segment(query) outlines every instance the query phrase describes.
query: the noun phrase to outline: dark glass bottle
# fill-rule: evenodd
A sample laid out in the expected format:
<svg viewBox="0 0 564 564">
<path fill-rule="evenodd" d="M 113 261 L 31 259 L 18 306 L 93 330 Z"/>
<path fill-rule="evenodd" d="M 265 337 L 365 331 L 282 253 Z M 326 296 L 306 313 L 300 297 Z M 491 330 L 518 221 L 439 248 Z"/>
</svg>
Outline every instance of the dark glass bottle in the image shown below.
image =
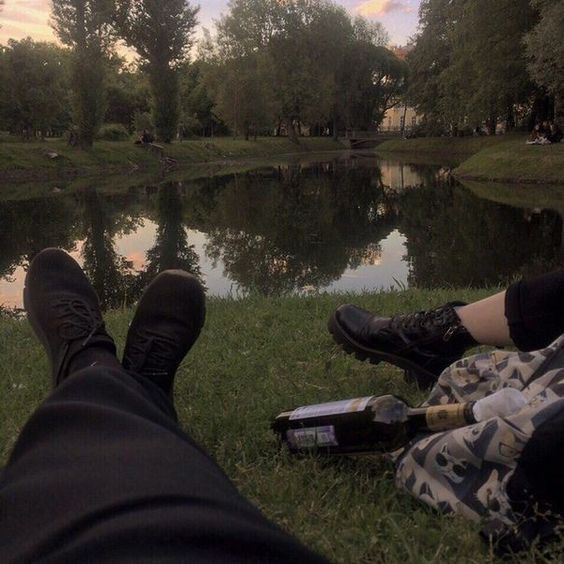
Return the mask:
<svg viewBox="0 0 564 564">
<path fill-rule="evenodd" d="M 303 407 L 282 413 L 275 418 L 272 427 L 292 453 L 316 452 L 322 454 L 358 454 L 374 452 L 390 452 L 406 444 L 420 432 L 437 432 L 468 425 L 476 422 L 473 411 L 474 402 L 422 408 L 412 408 L 404 400 L 392 395 L 368 397 Z"/>
</svg>

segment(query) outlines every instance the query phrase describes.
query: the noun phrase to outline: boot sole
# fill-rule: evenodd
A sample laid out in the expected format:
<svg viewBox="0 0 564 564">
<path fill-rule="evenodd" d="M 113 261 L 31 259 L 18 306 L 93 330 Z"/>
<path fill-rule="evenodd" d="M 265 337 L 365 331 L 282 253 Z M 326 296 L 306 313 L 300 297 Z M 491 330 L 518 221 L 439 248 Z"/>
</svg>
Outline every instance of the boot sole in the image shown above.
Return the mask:
<svg viewBox="0 0 564 564">
<path fill-rule="evenodd" d="M 437 375 L 402 357 L 383 351 L 367 347 L 358 342 L 347 333 L 338 321 L 334 313 L 330 318 L 328 324 L 328 329 L 336 343 L 339 344 L 346 353 L 354 355 L 358 360 L 363 361 L 367 360 L 372 364 L 376 365 L 384 361 L 402 368 L 406 373 L 408 380 L 415 380 L 426 387 L 439 379 Z"/>
</svg>

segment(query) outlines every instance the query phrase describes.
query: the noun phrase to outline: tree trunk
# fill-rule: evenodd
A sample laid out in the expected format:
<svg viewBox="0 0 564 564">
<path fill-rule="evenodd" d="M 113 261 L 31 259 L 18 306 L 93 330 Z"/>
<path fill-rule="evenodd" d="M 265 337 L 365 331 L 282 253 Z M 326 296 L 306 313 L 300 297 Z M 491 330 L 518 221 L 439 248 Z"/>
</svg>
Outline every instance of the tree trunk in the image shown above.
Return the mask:
<svg viewBox="0 0 564 564">
<path fill-rule="evenodd" d="M 496 135 L 497 123 L 497 115 L 493 113 L 492 113 L 488 119 L 487 121 L 487 125 L 489 133 L 489 135 L 494 136 Z"/>
<path fill-rule="evenodd" d="M 287 121 L 287 129 L 288 137 L 291 142 L 295 144 L 299 144 L 299 141 L 297 133 L 295 128 L 294 121 L 292 118 L 288 118 Z"/>
<path fill-rule="evenodd" d="M 334 117 L 333 122 L 333 139 L 334 141 L 338 141 L 339 140 L 338 123 L 337 119 L 338 118 Z"/>
</svg>

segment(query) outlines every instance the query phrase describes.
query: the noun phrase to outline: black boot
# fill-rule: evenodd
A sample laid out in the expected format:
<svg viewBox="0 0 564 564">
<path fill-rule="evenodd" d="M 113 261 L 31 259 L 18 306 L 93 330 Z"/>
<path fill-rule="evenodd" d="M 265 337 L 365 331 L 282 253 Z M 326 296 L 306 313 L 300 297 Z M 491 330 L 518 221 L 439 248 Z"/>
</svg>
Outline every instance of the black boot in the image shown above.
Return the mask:
<svg viewBox="0 0 564 564">
<path fill-rule="evenodd" d="M 51 362 L 53 381 L 55 387 L 72 373 L 93 364 L 99 364 L 119 369 L 119 363 L 115 355 L 116 349 L 113 341 L 106 331 L 96 293 L 80 267 L 66 252 L 58 249 L 46 249 L 37 255 L 31 263 L 25 280 L 24 297 L 24 306 L 31 325 L 46 351 Z"/>
<path fill-rule="evenodd" d="M 202 286 L 196 278 L 186 272 L 178 270 L 170 270 L 162 273 L 148 286 L 141 299 L 128 333 L 123 359 L 124 368 L 151 380 L 163 389 L 167 395 L 171 395 L 174 378 L 177 368 L 197 339 L 205 321 L 205 294 Z"/>
<path fill-rule="evenodd" d="M 432 385 L 445 368 L 460 358 L 468 348 L 478 345 L 462 324 L 454 308 L 467 304 L 454 302 L 432 310 L 391 317 L 378 317 L 365 310 L 352 305 L 344 305 L 339 307 L 329 320 L 329 330 L 338 344 L 342 345 L 346 352 L 353 354 L 360 360 L 369 360 L 375 364 L 381 361 L 387 361 L 404 369 L 409 377 L 415 379 L 422 388 Z"/>
</svg>

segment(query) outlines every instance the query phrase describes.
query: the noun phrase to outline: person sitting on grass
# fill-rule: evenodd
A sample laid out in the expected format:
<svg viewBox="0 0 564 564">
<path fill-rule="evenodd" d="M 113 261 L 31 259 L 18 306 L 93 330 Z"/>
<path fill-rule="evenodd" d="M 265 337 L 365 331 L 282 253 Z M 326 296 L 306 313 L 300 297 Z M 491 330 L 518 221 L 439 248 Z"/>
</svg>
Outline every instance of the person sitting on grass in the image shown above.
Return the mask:
<svg viewBox="0 0 564 564">
<path fill-rule="evenodd" d="M 179 426 L 171 395 L 177 368 L 200 334 L 205 318 L 205 295 L 198 280 L 183 271 L 168 271 L 159 275 L 144 292 L 128 332 L 122 363 L 116 357 L 115 343 L 105 328 L 97 295 L 77 263 L 66 252 L 47 248 L 32 261 L 25 280 L 24 301 L 27 316 L 50 361 L 54 390 L 23 428 L 0 479 L 0 562 L 187 562 L 200 563 L 297 562 L 320 563 L 324 560 L 267 520 L 255 507 L 243 498 L 215 462 Z"/>
<path fill-rule="evenodd" d="M 425 406 L 477 401 L 507 386 L 521 391 L 527 403 L 509 416 L 492 416 L 476 424 L 446 432 L 422 435 L 392 457 L 396 465 L 396 484 L 414 496 L 444 513 L 456 513 L 472 519 L 485 521 L 484 536 L 497 541 L 500 554 L 528 548 L 534 540 L 552 541 L 564 515 L 564 322 L 564 268 L 537 278 L 512 284 L 507 290 L 475 303 L 452 302 L 430 310 L 388 317 L 378 315 L 349 304 L 340 306 L 329 319 L 329 329 L 334 339 L 346 352 L 373 363 L 387 361 L 408 371 L 421 387 L 433 386 Z M 467 350 L 478 345 L 515 346 L 519 352 L 495 351 L 462 358 Z"/>
</svg>

